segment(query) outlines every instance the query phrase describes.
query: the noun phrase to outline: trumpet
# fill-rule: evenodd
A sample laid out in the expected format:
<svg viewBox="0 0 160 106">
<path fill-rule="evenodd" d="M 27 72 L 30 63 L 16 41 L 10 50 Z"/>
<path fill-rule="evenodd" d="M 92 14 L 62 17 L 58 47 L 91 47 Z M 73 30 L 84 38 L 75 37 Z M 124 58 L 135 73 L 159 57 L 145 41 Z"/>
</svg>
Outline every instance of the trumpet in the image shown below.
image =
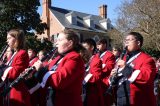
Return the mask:
<svg viewBox="0 0 160 106">
<path fill-rule="evenodd" d="M 29 68 L 28 68 L 17 77 L 18 78 L 14 80 L 9 86 L 9 87 L 6 88 L 0 95 L 2 96 L 6 96 L 10 91 L 13 87 L 17 85 L 22 81 L 29 75 L 30 75 L 30 74 L 34 69 L 35 71 L 35 67 L 31 67 Z M 50 52 L 45 55 L 47 56 L 45 56 L 40 60 L 41 62 L 45 61 L 48 57 L 51 57 L 49 56 L 53 53 L 56 53 L 54 52 L 58 49 L 57 48 L 53 48 Z"/>
<path fill-rule="evenodd" d="M 105 93 L 106 95 L 106 93 L 112 95 L 112 88 L 117 84 L 118 80 L 118 73 L 119 67 L 117 67 L 116 72 L 116 74 L 115 75 L 111 77 L 110 82 L 111 82 L 110 85 Z M 123 59 L 123 58 L 127 52 L 127 45 L 122 52 L 119 58 L 119 59 Z"/>
</svg>

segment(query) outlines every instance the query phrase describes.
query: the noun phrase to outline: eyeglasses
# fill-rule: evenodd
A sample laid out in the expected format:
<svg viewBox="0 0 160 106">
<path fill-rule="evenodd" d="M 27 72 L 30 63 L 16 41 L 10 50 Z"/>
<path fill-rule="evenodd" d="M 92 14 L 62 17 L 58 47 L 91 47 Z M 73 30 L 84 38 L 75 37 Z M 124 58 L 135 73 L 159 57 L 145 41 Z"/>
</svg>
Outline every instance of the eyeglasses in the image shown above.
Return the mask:
<svg viewBox="0 0 160 106">
<path fill-rule="evenodd" d="M 123 42 L 132 42 L 136 41 L 136 39 L 124 39 Z"/>
<path fill-rule="evenodd" d="M 56 41 L 61 41 L 66 40 L 66 38 L 57 38 Z"/>
<path fill-rule="evenodd" d="M 115 49 L 114 49 L 111 51 L 119 51 Z"/>
</svg>

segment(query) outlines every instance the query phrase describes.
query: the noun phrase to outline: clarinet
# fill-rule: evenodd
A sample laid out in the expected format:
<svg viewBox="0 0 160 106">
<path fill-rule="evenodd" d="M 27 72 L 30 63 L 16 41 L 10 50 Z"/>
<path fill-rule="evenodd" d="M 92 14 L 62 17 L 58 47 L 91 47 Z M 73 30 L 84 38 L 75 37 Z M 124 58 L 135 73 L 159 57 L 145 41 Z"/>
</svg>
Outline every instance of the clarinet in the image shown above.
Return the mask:
<svg viewBox="0 0 160 106">
<path fill-rule="evenodd" d="M 2 48 L 4 48 L 2 51 L 0 56 L 0 60 L 2 63 L 0 66 L 0 68 L 4 68 L 5 67 L 4 62 L 5 62 L 5 58 L 3 57 L 7 50 L 9 46 L 7 45 L 6 45 Z"/>
<path fill-rule="evenodd" d="M 6 51 L 9 46 L 7 45 L 5 45 L 3 51 L 2 51 L 0 56 L 0 60 L 2 61 L 4 60 L 2 60 L 4 55 Z"/>
<path fill-rule="evenodd" d="M 9 86 L 8 88 L 7 88 L 0 94 L 1 96 L 5 96 L 9 93 L 11 89 L 22 81 L 34 70 L 35 70 L 35 67 L 34 66 L 26 69 L 25 70 L 25 71 L 20 74 Z M 45 57 L 40 60 L 42 62 L 46 60 L 52 53 L 56 51 L 57 48 L 53 48 L 49 53 L 47 53 Z"/>
<path fill-rule="evenodd" d="M 111 82 L 109 87 L 105 93 L 105 94 L 109 94 L 112 95 L 112 91 L 113 85 L 114 87 L 117 83 L 118 79 L 118 74 L 119 66 L 116 71 L 116 76 L 115 74 L 112 78 L 111 76 L 110 82 Z M 119 58 L 122 59 L 123 59 L 124 56 L 127 52 L 127 45 L 122 52 Z"/>
</svg>

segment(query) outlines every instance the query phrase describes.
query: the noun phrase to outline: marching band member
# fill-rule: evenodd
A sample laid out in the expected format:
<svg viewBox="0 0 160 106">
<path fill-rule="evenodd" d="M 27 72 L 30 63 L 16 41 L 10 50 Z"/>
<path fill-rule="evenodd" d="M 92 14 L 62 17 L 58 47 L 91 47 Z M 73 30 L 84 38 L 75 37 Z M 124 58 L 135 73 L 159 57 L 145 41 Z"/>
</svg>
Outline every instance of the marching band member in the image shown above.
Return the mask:
<svg viewBox="0 0 160 106">
<path fill-rule="evenodd" d="M 111 51 L 107 50 L 107 43 L 108 43 L 106 39 L 102 39 L 98 42 L 97 43 L 97 48 L 99 51 L 99 55 L 102 61 L 102 76 L 101 74 L 102 78 L 102 82 L 101 86 L 102 84 L 103 94 L 104 94 L 109 85 L 108 80 L 110 74 L 112 69 L 114 68 L 115 62 L 115 57 L 112 53 Z M 105 95 L 104 98 L 105 106 L 109 106 L 112 105 L 112 101 L 113 101 L 111 96 L 108 94 L 109 95 Z"/>
<path fill-rule="evenodd" d="M 141 34 L 137 32 L 131 32 L 125 37 L 124 42 L 124 43 L 127 48 L 128 52 L 124 58 L 125 59 L 122 59 L 118 60 L 117 64 L 119 68 L 118 73 L 118 78 L 117 97 L 117 106 L 156 106 L 156 100 L 154 94 L 154 80 L 156 73 L 156 69 L 155 62 L 152 57 L 147 54 L 143 52 L 142 52 L 141 48 L 143 43 L 143 38 Z M 116 69 L 112 69 L 112 74 L 114 74 Z"/>
<path fill-rule="evenodd" d="M 14 53 L 7 64 L 8 67 L 5 69 L 0 71 L 1 79 L 2 82 L 5 82 L 5 85 L 8 86 L 10 82 L 11 82 L 17 78 L 21 72 L 22 72 L 28 67 L 29 63 L 29 58 L 27 53 L 25 49 L 24 51 L 25 39 L 25 38 L 23 30 L 19 29 L 11 29 L 7 34 L 7 42 L 10 48 L 14 50 Z M 26 92 L 27 90 L 26 85 L 25 87 L 24 83 L 20 83 L 19 85 L 12 88 L 10 92 L 4 100 L 4 106 L 30 106 L 30 97 L 28 92 Z M 5 91 L 5 88 L 4 89 Z"/>
<path fill-rule="evenodd" d="M 35 68 L 36 68 L 37 72 L 35 76 L 39 82 L 42 88 L 47 87 L 51 91 L 49 95 L 49 97 L 51 97 L 47 102 L 47 104 L 48 106 L 52 106 L 54 103 L 54 106 L 81 106 L 83 105 L 81 96 L 82 88 L 82 84 L 84 77 L 84 62 L 81 57 L 80 54 L 75 51 L 76 46 L 79 44 L 79 39 L 75 32 L 71 30 L 66 30 L 65 28 L 65 30 L 60 33 L 59 33 L 56 44 L 58 51 L 58 52 L 60 55 L 56 57 L 53 61 L 50 62 L 49 67 L 48 69 L 44 69 L 42 66 L 42 63 L 39 61 L 34 64 Z M 48 101 L 50 100 L 51 98 L 51 101 Z M 52 91 L 52 95 L 51 93 Z"/>
<path fill-rule="evenodd" d="M 44 58 L 44 56 L 48 53 L 44 50 L 40 50 L 38 53 L 38 57 L 40 61 L 42 58 Z M 43 62 L 43 66 L 46 67 L 48 66 L 48 59 L 47 59 Z"/>
<path fill-rule="evenodd" d="M 86 67 L 86 73 L 83 84 L 85 85 L 86 95 L 84 102 L 84 106 L 104 106 L 104 104 L 102 90 L 100 83 L 101 79 L 100 77 L 101 77 L 102 66 L 102 62 L 98 54 L 95 54 L 96 46 L 96 42 L 92 39 L 86 39 L 86 40 L 82 42 L 82 44 L 89 52 L 91 56 L 89 62 L 87 63 L 88 65 Z"/>
<path fill-rule="evenodd" d="M 29 66 L 32 66 L 38 59 L 37 54 L 36 56 L 36 51 L 35 50 L 30 48 L 31 49 L 28 49 L 29 62 Z"/>
<path fill-rule="evenodd" d="M 116 63 L 117 62 L 121 54 L 121 48 L 117 46 L 119 45 L 114 45 L 112 48 L 112 52 L 114 55 L 116 59 Z"/>
<path fill-rule="evenodd" d="M 34 106 L 38 106 L 36 105 L 41 106 L 46 106 L 44 105 L 45 103 L 43 102 L 47 102 L 43 100 L 45 100 L 46 93 L 45 90 L 44 90 L 40 88 L 41 89 L 39 89 L 32 93 L 30 93 L 30 97 L 31 105 Z M 29 61 L 30 59 L 29 66 L 32 67 L 34 63 L 40 59 L 44 58 L 43 57 L 43 53 L 42 55 L 43 51 L 41 51 L 38 53 L 38 57 L 36 51 L 37 50 L 30 48 L 28 49 Z M 31 88 L 34 82 L 35 78 L 31 76 L 36 72 L 34 70 L 28 77 L 27 79 L 26 77 L 25 83 L 28 88 L 30 88 L 31 85 Z"/>
<path fill-rule="evenodd" d="M 9 47 L 8 47 L 4 55 L 3 56 L 2 60 L 1 60 L 3 64 L 4 66 L 4 64 L 7 65 L 13 54 L 13 50 Z M 1 95 L 0 100 L 0 106 L 3 105 L 3 99 L 4 99 Z M 0 88 L 0 92 L 2 92 L 4 88 L 4 87 L 3 83 L 2 86 Z M 3 67 L 2 65 L 1 68 Z"/>
</svg>

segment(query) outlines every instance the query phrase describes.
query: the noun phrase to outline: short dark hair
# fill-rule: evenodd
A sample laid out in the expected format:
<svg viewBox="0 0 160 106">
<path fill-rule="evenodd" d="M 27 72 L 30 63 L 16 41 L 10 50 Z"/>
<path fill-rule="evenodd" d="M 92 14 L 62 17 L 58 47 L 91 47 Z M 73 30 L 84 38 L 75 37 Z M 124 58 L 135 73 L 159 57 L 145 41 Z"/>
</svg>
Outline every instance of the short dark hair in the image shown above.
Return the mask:
<svg viewBox="0 0 160 106">
<path fill-rule="evenodd" d="M 140 33 L 136 32 L 131 32 L 127 34 L 129 35 L 133 35 L 137 41 L 140 41 L 140 48 L 143 44 L 143 37 Z"/>
<path fill-rule="evenodd" d="M 41 50 L 37 53 L 43 52 L 42 53 L 44 56 L 47 55 L 47 51 L 45 50 Z"/>
<path fill-rule="evenodd" d="M 80 54 L 82 58 L 85 63 L 88 63 L 91 56 L 86 48 L 85 48 L 80 44 L 79 43 L 75 49 L 75 51 L 79 53 Z"/>
<path fill-rule="evenodd" d="M 34 48 L 28 48 L 28 51 L 32 51 L 36 54 L 37 54 L 37 50 Z"/>
<path fill-rule="evenodd" d="M 86 43 L 90 46 L 93 46 L 94 47 L 93 51 L 97 50 L 96 49 L 96 43 L 93 39 L 89 38 L 87 39 L 86 39 L 81 43 Z"/>
<path fill-rule="evenodd" d="M 102 39 L 98 41 L 97 44 L 98 45 L 102 44 L 106 44 L 107 47 L 107 43 L 108 45 L 107 39 Z"/>
<path fill-rule="evenodd" d="M 115 49 L 119 52 L 123 51 L 122 50 L 122 48 L 117 44 L 116 44 L 112 46 L 112 50 Z"/>
</svg>

